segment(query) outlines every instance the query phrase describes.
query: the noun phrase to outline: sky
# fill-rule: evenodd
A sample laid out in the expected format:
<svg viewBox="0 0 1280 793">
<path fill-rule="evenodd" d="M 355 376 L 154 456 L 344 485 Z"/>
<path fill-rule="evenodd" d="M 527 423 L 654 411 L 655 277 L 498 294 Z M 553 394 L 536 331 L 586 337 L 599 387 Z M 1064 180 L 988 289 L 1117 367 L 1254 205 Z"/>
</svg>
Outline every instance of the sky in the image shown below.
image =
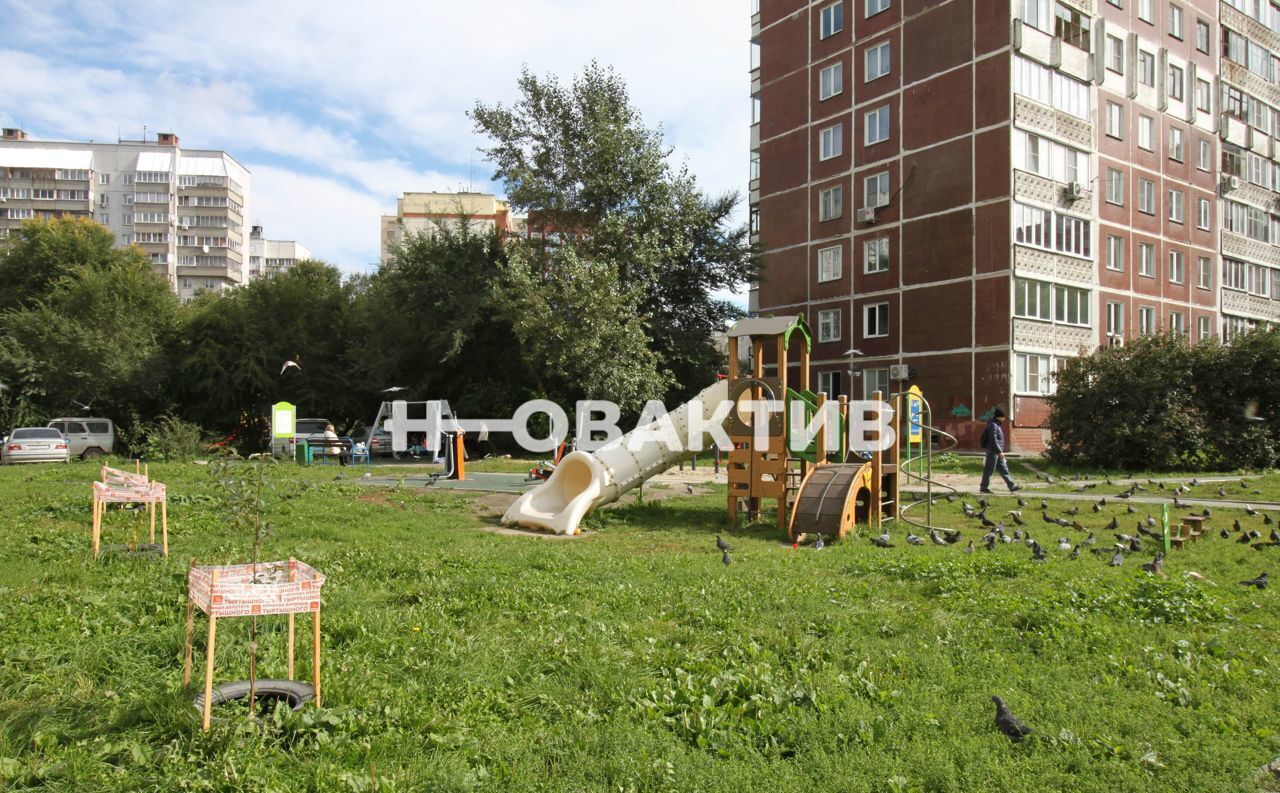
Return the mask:
<svg viewBox="0 0 1280 793">
<path fill-rule="evenodd" d="M 23 127 L 34 140 L 113 140 L 176 131 L 184 148 L 224 149 L 252 171 L 252 224 L 263 226 L 267 239 L 296 239 L 320 258 L 353 273 L 364 271 L 379 258 L 379 216 L 394 213 L 397 196 L 404 192 L 472 189 L 502 193 L 466 113 L 478 102 L 511 104 L 522 67 L 567 81 L 594 59 L 619 71 L 647 125 L 661 127 L 678 160 L 686 160 L 705 191 L 746 193 L 749 141 L 749 0 L 497 0 L 492 2 L 287 0 L 205 3 L 0 0 L 0 18 L 6 31 L 0 44 L 0 125 Z"/>
</svg>

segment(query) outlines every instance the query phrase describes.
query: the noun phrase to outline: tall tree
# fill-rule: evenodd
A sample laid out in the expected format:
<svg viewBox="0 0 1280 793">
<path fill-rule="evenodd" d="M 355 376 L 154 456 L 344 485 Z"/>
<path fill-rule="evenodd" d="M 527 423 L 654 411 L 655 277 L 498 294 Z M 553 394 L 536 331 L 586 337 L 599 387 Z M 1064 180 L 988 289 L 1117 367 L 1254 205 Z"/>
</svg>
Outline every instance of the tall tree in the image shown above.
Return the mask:
<svg viewBox="0 0 1280 793">
<path fill-rule="evenodd" d="M 493 141 L 485 150 L 514 207 L 529 213 L 531 227 L 580 235 L 575 260 L 607 264 L 619 281 L 619 293 L 636 295 L 635 312 L 648 323 L 649 343 L 674 384 L 668 398 L 683 398 L 712 379 L 718 359 L 711 336 L 741 312 L 715 294 L 751 280 L 757 268 L 744 226 L 732 224 L 737 195 L 707 196 L 684 165 L 674 166 L 660 129 L 649 129 L 630 101 L 624 80 L 614 71 L 592 63 L 565 88 L 553 77 L 540 78 L 525 70 L 519 80 L 520 98 L 510 107 L 478 103 L 470 114 L 477 130 Z"/>
<path fill-rule="evenodd" d="M 50 221 L 31 221 L 12 234 L 0 252 L 0 277 L 7 286 L 0 293 L 0 381 L 6 385 L 0 422 L 11 424 L 40 422 L 56 414 L 84 415 L 88 404 L 92 413 L 122 420 L 132 413 L 154 413 L 163 408 L 168 376 L 162 353 L 176 326 L 177 300 L 138 248 L 115 249 L 113 235 L 105 228 L 88 220 L 64 218 Z"/>
</svg>

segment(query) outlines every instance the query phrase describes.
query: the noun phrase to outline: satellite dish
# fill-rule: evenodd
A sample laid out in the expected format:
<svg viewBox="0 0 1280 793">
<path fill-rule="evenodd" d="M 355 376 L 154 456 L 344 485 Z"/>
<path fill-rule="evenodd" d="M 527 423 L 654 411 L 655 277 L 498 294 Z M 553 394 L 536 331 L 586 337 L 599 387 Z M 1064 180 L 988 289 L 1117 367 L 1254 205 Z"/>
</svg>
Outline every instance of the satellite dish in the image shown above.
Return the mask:
<svg viewBox="0 0 1280 793">
<path fill-rule="evenodd" d="M 202 246 L 202 251 L 204 254 L 208 254 L 210 250 L 209 246 L 206 244 Z"/>
</svg>

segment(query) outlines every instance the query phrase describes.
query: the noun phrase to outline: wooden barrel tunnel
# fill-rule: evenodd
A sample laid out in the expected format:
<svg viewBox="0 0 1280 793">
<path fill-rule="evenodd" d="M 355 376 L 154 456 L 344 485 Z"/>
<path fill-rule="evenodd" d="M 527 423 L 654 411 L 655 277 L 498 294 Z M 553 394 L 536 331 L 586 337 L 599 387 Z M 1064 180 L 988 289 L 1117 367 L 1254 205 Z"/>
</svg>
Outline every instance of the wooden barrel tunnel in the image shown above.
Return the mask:
<svg viewBox="0 0 1280 793">
<path fill-rule="evenodd" d="M 820 465 L 812 468 L 800 486 L 792 509 L 788 535 L 793 542 L 802 534 L 821 534 L 827 538 L 842 539 L 857 523 L 869 523 L 872 513 L 872 463 Z"/>
</svg>

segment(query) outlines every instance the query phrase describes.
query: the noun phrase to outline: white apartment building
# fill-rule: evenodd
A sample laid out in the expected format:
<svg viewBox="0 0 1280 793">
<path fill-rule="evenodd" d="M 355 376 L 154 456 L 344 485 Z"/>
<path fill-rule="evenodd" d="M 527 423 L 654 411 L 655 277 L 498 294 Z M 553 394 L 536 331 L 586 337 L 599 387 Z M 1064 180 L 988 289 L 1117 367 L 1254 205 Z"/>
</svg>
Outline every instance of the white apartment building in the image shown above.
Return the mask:
<svg viewBox="0 0 1280 793">
<path fill-rule="evenodd" d="M 286 240 L 269 240 L 263 238 L 263 227 L 255 225 L 251 229 L 248 278 L 252 280 L 263 277 L 268 277 L 286 271 L 298 262 L 313 258 L 310 250 L 296 241 Z"/>
<path fill-rule="evenodd" d="M 0 237 L 27 220 L 67 215 L 91 218 L 112 230 L 121 246 L 137 245 L 184 301 L 200 290 L 220 290 L 243 284 L 248 276 L 246 264 L 250 211 L 251 175 L 245 167 L 224 151 L 181 149 L 176 133 L 158 133 L 156 141 L 121 141 L 114 143 L 36 141 L 18 129 L 3 129 L 0 142 Z"/>
</svg>

